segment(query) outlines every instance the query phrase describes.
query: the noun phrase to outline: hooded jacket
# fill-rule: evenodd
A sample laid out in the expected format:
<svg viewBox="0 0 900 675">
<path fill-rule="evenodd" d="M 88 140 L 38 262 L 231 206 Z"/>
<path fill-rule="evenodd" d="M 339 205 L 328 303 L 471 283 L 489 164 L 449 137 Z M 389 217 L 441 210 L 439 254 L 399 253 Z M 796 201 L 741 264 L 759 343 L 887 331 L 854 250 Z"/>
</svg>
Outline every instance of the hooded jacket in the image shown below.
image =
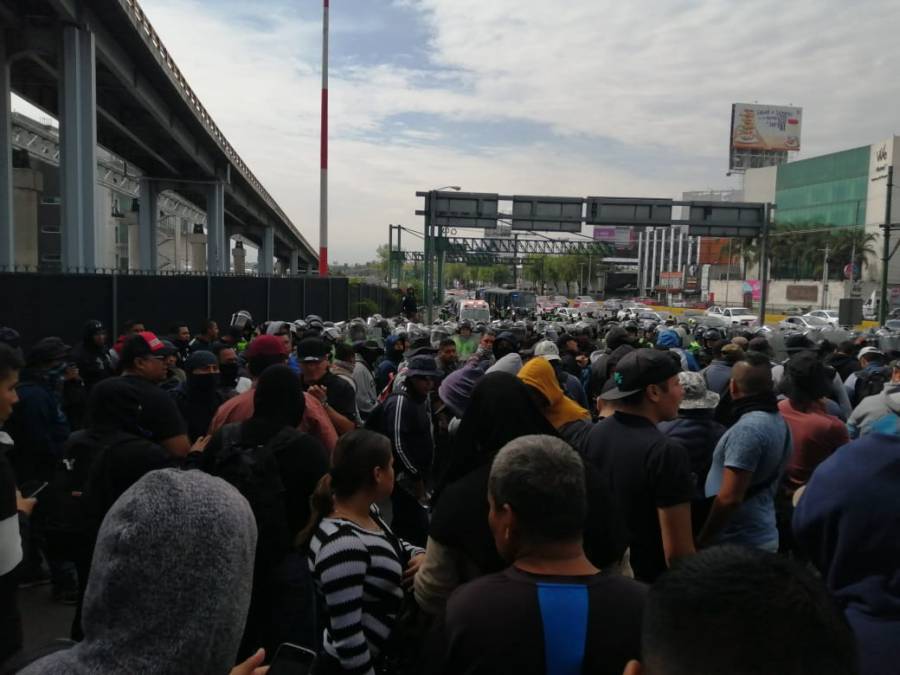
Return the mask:
<svg viewBox="0 0 900 675">
<path fill-rule="evenodd" d="M 379 392 L 383 391 L 391 380 L 391 375 L 396 375 L 399 365 L 403 360 L 403 353 L 395 350 L 394 348 L 400 337 L 395 335 L 390 335 L 385 341 L 385 357 L 376 367 L 374 376 L 376 385 Z"/>
<path fill-rule="evenodd" d="M 853 411 L 848 421 L 848 428 L 851 438 L 854 439 L 875 432 L 898 435 L 900 431 L 900 383 L 895 384 L 889 384 L 878 394 L 864 398 Z"/>
<path fill-rule="evenodd" d="M 107 346 L 98 347 L 94 341 L 94 336 L 103 331 L 103 325 L 97 321 L 88 321 L 84 328 L 82 342 L 74 348 L 71 358 L 78 367 L 80 376 L 86 388 L 90 389 L 96 383 L 113 375 L 113 370 Z"/>
<path fill-rule="evenodd" d="M 732 374 L 732 364 L 722 359 L 714 359 L 702 372 L 707 385 L 708 390 L 723 396 L 728 389 Z"/>
<path fill-rule="evenodd" d="M 249 605 L 256 538 L 255 520 L 247 501 L 225 481 L 201 473 L 166 469 L 148 474 L 124 493 L 108 513 L 99 532 L 83 613 L 84 640 L 75 646 L 40 659 L 21 671 L 22 675 L 90 675 L 96 673 L 135 673 L 169 675 L 227 675 L 233 666 Z"/>
<path fill-rule="evenodd" d="M 900 438 L 873 433 L 839 449 L 817 468 L 798 503 L 793 518 L 793 528 L 797 542 L 820 572 L 829 591 L 843 610 L 856 636 L 862 675 L 886 675 L 896 673 L 900 655 L 900 559 L 900 520 L 896 517 L 900 507 Z"/>
<path fill-rule="evenodd" d="M 682 370 L 694 372 L 699 371 L 699 365 L 693 355 L 688 351 L 682 348 L 682 338 L 673 330 L 666 330 L 659 335 L 656 346 L 659 348 L 667 349 L 679 355 L 682 365 Z"/>
<path fill-rule="evenodd" d="M 853 373 L 858 371 L 861 367 L 857 358 L 838 352 L 828 355 L 825 359 L 825 364 L 834 368 L 840 377 L 843 382 Z"/>
<path fill-rule="evenodd" d="M 532 358 L 519 372 L 518 377 L 525 383 L 541 393 L 548 403 L 547 407 L 543 409 L 544 415 L 553 427 L 558 430 L 567 425 L 580 420 L 590 423 L 591 417 L 589 412 L 566 396 L 561 388 L 555 371 L 545 358 Z"/>
</svg>

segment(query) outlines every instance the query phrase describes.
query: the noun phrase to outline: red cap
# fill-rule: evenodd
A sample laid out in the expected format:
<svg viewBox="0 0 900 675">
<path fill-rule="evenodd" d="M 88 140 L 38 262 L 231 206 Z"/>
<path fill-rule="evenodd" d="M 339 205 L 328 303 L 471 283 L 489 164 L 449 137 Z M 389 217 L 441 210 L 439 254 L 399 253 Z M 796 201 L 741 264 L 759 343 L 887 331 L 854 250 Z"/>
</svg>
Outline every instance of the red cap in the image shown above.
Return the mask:
<svg viewBox="0 0 900 675">
<path fill-rule="evenodd" d="M 247 358 L 253 358 L 259 356 L 287 356 L 288 352 L 286 345 L 281 337 L 272 335 L 261 335 L 252 340 L 247 350 L 246 355 Z"/>
<path fill-rule="evenodd" d="M 174 350 L 167 348 L 165 344 L 157 337 L 155 333 L 148 331 L 144 331 L 139 333 L 138 333 L 144 340 L 147 344 L 150 354 L 166 355 L 170 355 Z"/>
</svg>

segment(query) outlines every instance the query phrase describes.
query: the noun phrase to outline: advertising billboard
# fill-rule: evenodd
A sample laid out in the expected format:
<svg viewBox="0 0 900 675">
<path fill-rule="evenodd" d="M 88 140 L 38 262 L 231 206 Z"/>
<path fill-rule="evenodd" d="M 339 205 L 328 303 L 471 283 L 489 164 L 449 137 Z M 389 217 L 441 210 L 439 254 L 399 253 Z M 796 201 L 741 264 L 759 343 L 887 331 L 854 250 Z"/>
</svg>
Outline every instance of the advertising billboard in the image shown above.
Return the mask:
<svg viewBox="0 0 900 675">
<path fill-rule="evenodd" d="M 800 151 L 801 135 L 802 108 L 792 107 L 737 103 L 732 107 L 732 123 L 731 146 L 732 150 L 787 151 Z"/>
</svg>

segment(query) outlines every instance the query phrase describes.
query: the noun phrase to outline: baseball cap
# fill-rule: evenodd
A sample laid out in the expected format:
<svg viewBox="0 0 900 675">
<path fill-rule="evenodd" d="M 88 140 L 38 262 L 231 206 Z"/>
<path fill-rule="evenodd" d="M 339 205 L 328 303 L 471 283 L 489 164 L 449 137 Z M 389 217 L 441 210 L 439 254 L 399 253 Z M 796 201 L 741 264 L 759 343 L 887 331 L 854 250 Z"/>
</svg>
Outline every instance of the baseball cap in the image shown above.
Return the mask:
<svg viewBox="0 0 900 675">
<path fill-rule="evenodd" d="M 300 362 L 317 362 L 326 358 L 330 355 L 331 351 L 330 347 L 322 340 L 318 338 L 307 338 L 300 341 L 297 348 L 298 355 Z"/>
<path fill-rule="evenodd" d="M 272 335 L 261 335 L 252 340 L 246 351 L 246 357 L 249 359 L 262 356 L 287 356 L 288 350 L 282 338 Z"/>
<path fill-rule="evenodd" d="M 616 387 L 600 395 L 605 400 L 617 400 L 635 394 L 651 384 L 658 384 L 665 381 L 681 372 L 681 365 L 676 354 L 669 352 L 643 348 L 632 351 L 622 357 L 615 369 L 613 376 Z"/>
<path fill-rule="evenodd" d="M 561 359 L 559 349 L 556 344 L 548 340 L 544 340 L 536 344 L 534 348 L 534 357 L 542 357 L 549 361 L 560 361 Z"/>
<path fill-rule="evenodd" d="M 155 333 L 148 331 L 144 331 L 126 339 L 122 349 L 122 359 L 125 364 L 132 364 L 135 358 L 139 358 L 151 356 L 168 356 L 176 352 L 172 346 L 167 347 L 163 341 L 157 337 Z"/>
<path fill-rule="evenodd" d="M 61 338 L 57 337 L 46 337 L 39 341 L 29 350 L 26 361 L 29 366 L 34 365 L 48 363 L 66 358 L 71 351 L 71 347 L 63 342 Z"/>
<path fill-rule="evenodd" d="M 410 358 L 407 364 L 406 377 L 428 377 L 439 378 L 441 374 L 437 368 L 434 358 L 429 356 L 420 355 Z"/>
<path fill-rule="evenodd" d="M 860 350 L 857 358 L 861 358 L 865 356 L 875 354 L 875 355 L 884 356 L 884 353 L 877 347 L 871 346 L 867 346 Z"/>
</svg>

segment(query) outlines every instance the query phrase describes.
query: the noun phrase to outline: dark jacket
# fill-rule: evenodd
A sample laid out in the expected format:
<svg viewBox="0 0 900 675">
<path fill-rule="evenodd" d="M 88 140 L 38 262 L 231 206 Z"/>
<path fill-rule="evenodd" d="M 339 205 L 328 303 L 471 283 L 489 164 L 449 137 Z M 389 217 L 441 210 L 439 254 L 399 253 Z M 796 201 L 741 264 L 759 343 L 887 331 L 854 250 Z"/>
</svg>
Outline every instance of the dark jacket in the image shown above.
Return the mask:
<svg viewBox="0 0 900 675">
<path fill-rule="evenodd" d="M 403 359 L 403 353 L 393 349 L 399 338 L 396 336 L 389 336 L 385 342 L 385 356 L 375 369 L 374 375 L 377 389 L 380 394 L 390 381 L 392 375 L 396 375 L 399 365 Z"/>
<path fill-rule="evenodd" d="M 406 390 L 389 397 L 383 404 L 384 433 L 391 439 L 395 457 L 397 473 L 415 479 L 424 478 L 423 474 L 428 472 L 432 465 L 434 453 L 434 440 L 429 400 L 416 401 Z"/>
<path fill-rule="evenodd" d="M 872 433 L 840 448 L 817 467 L 796 507 L 793 518 L 793 530 L 799 547 L 821 573 L 823 582 L 845 615 L 856 637 L 860 661 L 860 675 L 886 675 L 898 672 L 900 654 L 900 585 L 897 572 L 900 567 L 900 520 L 896 517 L 900 506 L 900 491 L 897 478 L 900 473 L 900 437 Z"/>
<path fill-rule="evenodd" d="M 591 364 L 591 398 L 594 399 L 600 395 L 603 386 L 611 375 L 620 359 L 626 354 L 634 350 L 633 345 L 626 343 L 621 343 L 612 348 L 608 348 L 606 353 L 602 354 L 595 362 Z"/>
<path fill-rule="evenodd" d="M 713 410 L 680 410 L 677 419 L 660 423 L 656 425 L 663 434 L 680 442 L 688 451 L 692 473 L 695 479 L 696 491 L 695 496 L 699 499 L 704 497 L 705 481 L 711 465 L 713 452 L 719 440 L 726 430 L 724 426 L 715 420 Z"/>
<path fill-rule="evenodd" d="M 22 370 L 22 379 L 17 391 L 20 400 L 14 407 L 12 415 L 4 426 L 16 445 L 9 457 L 15 471 L 19 484 L 32 480 L 48 481 L 52 479 L 56 464 L 63 456 L 63 446 L 70 433 L 69 421 L 63 411 L 60 387 L 41 371 Z"/>
<path fill-rule="evenodd" d="M 824 363 L 834 368 L 839 375 L 842 381 L 846 381 L 849 375 L 861 369 L 860 363 L 855 357 L 836 352 L 829 355 L 825 358 Z"/>
<path fill-rule="evenodd" d="M 73 362 L 77 365 L 81 379 L 88 390 L 96 383 L 114 375 L 114 372 L 107 347 L 96 347 L 91 336 L 74 348 L 71 357 Z"/>
<path fill-rule="evenodd" d="M 417 312 L 417 303 L 414 295 L 404 294 L 401 299 L 401 311 L 405 314 L 411 314 Z"/>
</svg>

